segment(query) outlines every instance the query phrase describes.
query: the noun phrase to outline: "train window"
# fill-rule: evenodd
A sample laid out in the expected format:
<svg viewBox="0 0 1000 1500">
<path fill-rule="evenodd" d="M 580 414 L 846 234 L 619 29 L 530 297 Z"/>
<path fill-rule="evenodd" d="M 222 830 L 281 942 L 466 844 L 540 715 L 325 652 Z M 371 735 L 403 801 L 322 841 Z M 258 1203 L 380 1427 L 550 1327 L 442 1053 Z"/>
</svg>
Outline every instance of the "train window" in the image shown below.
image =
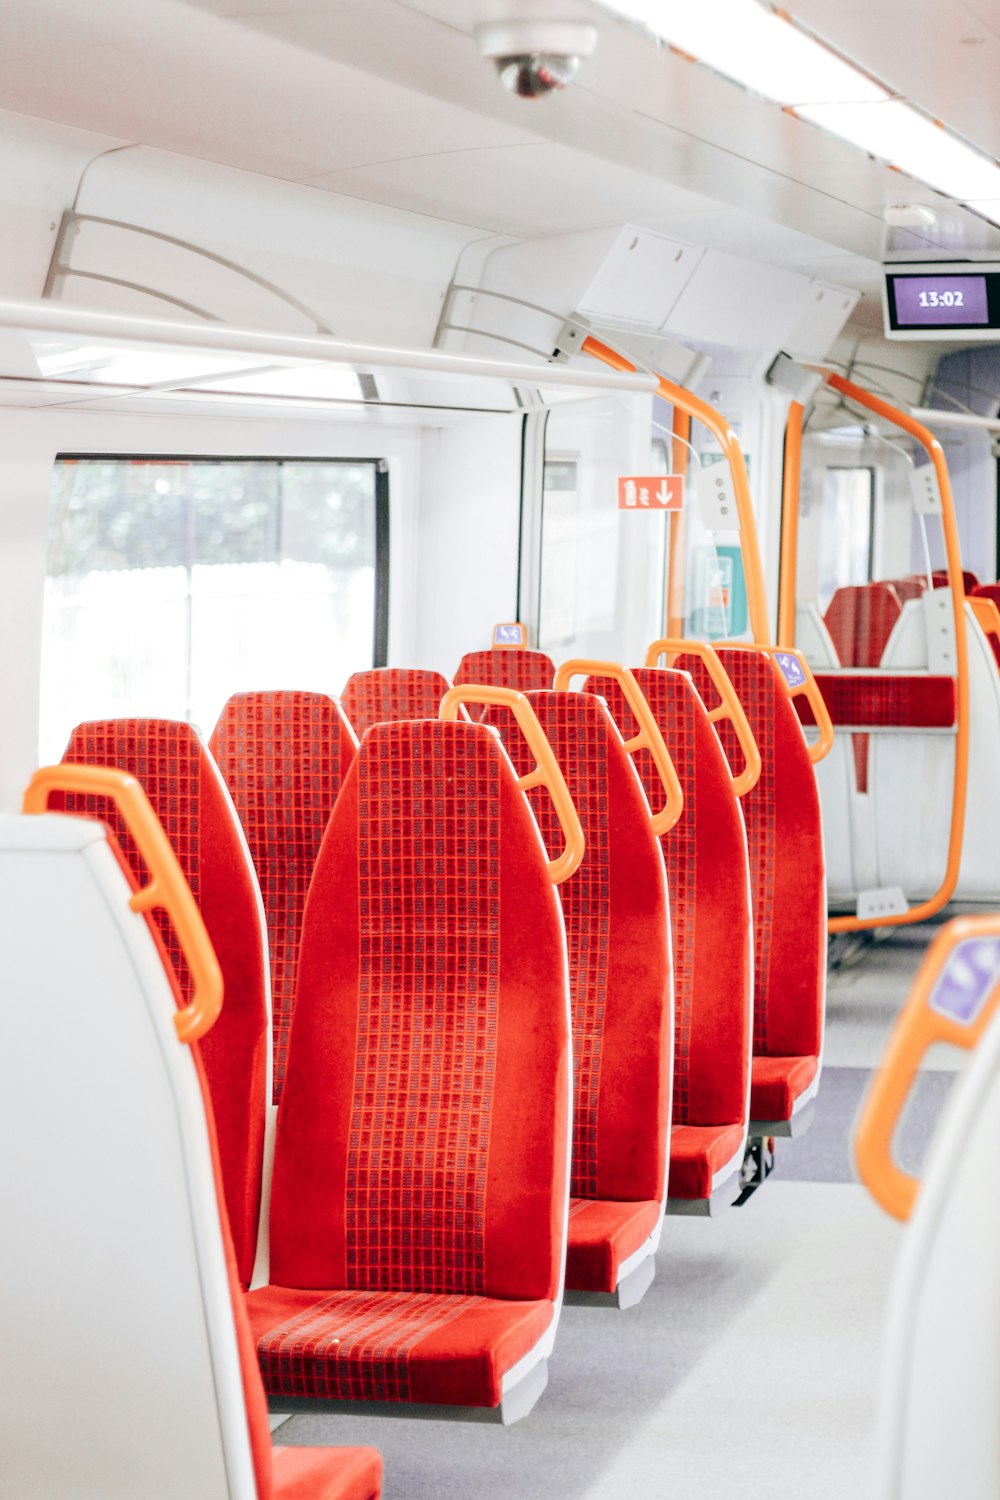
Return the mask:
<svg viewBox="0 0 1000 1500">
<path fill-rule="evenodd" d="M 59 758 L 72 725 L 86 718 L 150 715 L 185 719 L 208 731 L 229 694 L 242 689 L 296 686 L 336 692 L 351 671 L 383 661 L 387 608 L 387 477 L 378 461 L 218 460 L 62 456 L 56 461 L 51 499 L 48 562 L 44 604 L 40 744 L 43 759 Z"/>
<path fill-rule="evenodd" d="M 819 552 L 818 601 L 821 610 L 825 610 L 838 588 L 867 583 L 872 576 L 875 475 L 872 467 L 828 467 L 823 476 L 819 532 Z"/>
<path fill-rule="evenodd" d="M 540 530 L 540 564 L 538 578 L 538 640 L 540 648 L 563 656 L 575 654 L 641 661 L 648 642 L 662 633 L 665 586 L 667 519 L 666 513 L 626 514 L 618 509 L 618 479 L 621 475 L 666 473 L 668 467 L 666 445 L 652 436 L 648 398 L 609 397 L 566 404 L 548 414 Z"/>
</svg>

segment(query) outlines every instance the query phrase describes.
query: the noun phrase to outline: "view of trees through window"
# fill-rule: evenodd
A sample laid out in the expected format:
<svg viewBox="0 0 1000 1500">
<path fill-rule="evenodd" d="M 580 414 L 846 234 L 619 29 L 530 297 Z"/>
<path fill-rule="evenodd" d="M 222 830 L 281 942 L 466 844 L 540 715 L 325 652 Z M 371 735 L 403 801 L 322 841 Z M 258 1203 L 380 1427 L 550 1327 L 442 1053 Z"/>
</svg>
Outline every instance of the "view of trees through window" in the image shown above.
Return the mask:
<svg viewBox="0 0 1000 1500">
<path fill-rule="evenodd" d="M 372 462 L 60 458 L 53 475 L 43 638 L 40 745 L 43 760 L 58 759 L 75 722 L 100 717 L 142 715 L 183 718 L 209 733 L 226 698 L 236 690 L 294 687 L 337 693 L 351 671 L 371 666 L 376 602 L 376 465 Z"/>
</svg>

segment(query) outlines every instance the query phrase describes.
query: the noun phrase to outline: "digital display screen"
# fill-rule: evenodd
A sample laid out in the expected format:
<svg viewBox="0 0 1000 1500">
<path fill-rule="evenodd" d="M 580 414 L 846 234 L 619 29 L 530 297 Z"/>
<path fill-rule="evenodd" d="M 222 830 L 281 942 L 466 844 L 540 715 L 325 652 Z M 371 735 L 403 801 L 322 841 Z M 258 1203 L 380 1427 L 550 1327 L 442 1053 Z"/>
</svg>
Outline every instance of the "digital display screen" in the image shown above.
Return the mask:
<svg viewBox="0 0 1000 1500">
<path fill-rule="evenodd" d="M 937 275 L 931 276 L 909 275 L 892 277 L 892 284 L 895 303 L 896 323 L 901 327 L 988 326 L 990 322 L 986 275 Z"/>
</svg>

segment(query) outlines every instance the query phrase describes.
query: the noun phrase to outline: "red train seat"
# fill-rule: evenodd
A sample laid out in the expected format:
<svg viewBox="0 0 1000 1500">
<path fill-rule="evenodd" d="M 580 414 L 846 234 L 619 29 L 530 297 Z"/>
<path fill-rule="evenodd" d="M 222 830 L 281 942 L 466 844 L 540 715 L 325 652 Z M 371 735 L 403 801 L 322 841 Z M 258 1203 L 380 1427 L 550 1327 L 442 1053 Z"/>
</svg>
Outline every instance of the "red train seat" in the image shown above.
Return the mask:
<svg viewBox="0 0 1000 1500">
<path fill-rule="evenodd" d="M 550 658 L 544 652 L 518 647 L 496 647 L 469 653 L 463 656 L 454 675 L 454 685 L 472 684 L 510 688 L 523 693 L 552 688 L 556 668 Z M 477 711 L 473 707 L 470 712 L 474 718 Z"/>
<path fill-rule="evenodd" d="M 847 667 L 878 667 L 892 628 L 902 613 L 902 603 L 894 585 L 887 582 L 876 582 L 865 585 L 843 587 L 836 590 L 825 613 L 824 620 L 836 647 L 841 665 Z"/>
<path fill-rule="evenodd" d="M 746 835 L 728 764 L 704 706 L 686 672 L 641 667 L 634 672 L 667 745 L 683 789 L 684 805 L 680 821 L 660 838 L 666 863 L 671 915 L 675 1009 L 673 1098 L 668 1210 L 674 1213 L 708 1213 L 737 1197 L 747 1137 L 753 994 L 750 898 Z M 590 678 L 586 686 L 604 697 L 625 739 L 638 728 L 618 684 L 608 678 Z M 649 797 L 656 797 L 656 774 L 649 756 L 642 752 L 636 760 Z"/>
<path fill-rule="evenodd" d="M 563 920 L 536 824 L 497 736 L 478 723 L 417 721 L 375 725 L 366 735 L 344 782 L 320 849 L 305 914 L 293 1030 L 277 1131 L 270 1215 L 270 1283 L 249 1293 L 247 1305 L 266 1389 L 275 1408 L 348 1402 L 479 1407 L 505 1422 L 524 1414 L 542 1391 L 560 1305 L 565 1253 L 571 1097 L 569 1004 Z"/>
<path fill-rule="evenodd" d="M 964 593 L 969 594 L 974 594 L 980 586 L 977 575 L 969 570 L 963 570 L 962 574 Z M 932 579 L 934 589 L 951 586 L 947 569 L 933 570 Z"/>
<path fill-rule="evenodd" d="M 383 667 L 354 673 L 348 680 L 341 696 L 340 705 L 359 739 L 374 723 L 437 717 L 441 701 L 450 686 L 444 676 L 433 670 Z"/>
<path fill-rule="evenodd" d="M 203 1059 L 215 1116 L 224 1187 L 241 1282 L 249 1285 L 255 1257 L 261 1197 L 265 1107 L 270 1080 L 269 981 L 266 937 L 260 895 L 250 858 L 228 792 L 215 764 L 189 724 L 166 720 L 133 719 L 89 722 L 74 729 L 64 756 L 65 763 L 112 767 L 130 774 L 140 782 L 166 831 L 200 911 L 222 969 L 227 1002 L 222 1016 L 204 1044 Z M 100 798 L 67 796 L 65 809 L 106 820 L 135 876 L 142 867 L 136 846 L 115 806 Z M 158 929 L 185 1000 L 190 994 L 190 974 L 170 920 L 157 913 Z"/>
<path fill-rule="evenodd" d="M 779 669 L 769 654 L 751 647 L 719 646 L 719 651 L 744 709 L 760 751 L 763 769 L 757 784 L 742 800 L 749 849 L 755 938 L 754 1017 L 750 1134 L 755 1138 L 800 1133 L 808 1124 L 821 1070 L 826 980 L 826 895 L 819 799 L 814 771 L 798 717 Z M 678 662 L 691 668 L 696 686 L 710 705 L 714 690 L 699 661 L 692 657 Z M 741 753 L 728 720 L 720 722 L 720 738 L 732 764 Z"/>
<path fill-rule="evenodd" d="M 643 790 L 612 718 L 601 701 L 589 693 L 541 691 L 527 695 L 557 758 L 584 829 L 585 851 L 580 869 L 560 886 L 569 955 L 574 1067 L 574 1112 L 570 1209 L 566 1280 L 567 1291 L 627 1307 L 638 1301 L 652 1281 L 664 1207 L 671 1103 L 672 1011 L 667 894 L 663 860 Z M 509 711 L 489 707 L 483 721 L 500 729 L 518 774 L 530 773 L 533 757 Z M 550 796 L 539 787 L 528 794 L 547 848 L 559 845 L 558 825 Z"/>
<path fill-rule="evenodd" d="M 835 592 L 826 611 L 825 621 L 836 646 L 841 667 L 878 667 L 891 633 L 902 612 L 902 602 L 894 584 L 886 582 L 876 582 L 861 586 L 842 587 Z M 855 763 L 855 784 L 859 792 L 866 793 L 868 789 L 868 735 L 853 734 L 852 745 Z"/>
<path fill-rule="evenodd" d="M 282 1091 L 292 1017 L 300 937 L 307 891 L 326 824 L 343 779 L 358 747 L 355 732 L 334 700 L 317 693 L 286 691 L 241 693 L 228 699 L 208 745 L 227 785 L 247 839 L 260 886 L 268 929 L 272 1006 L 272 1102 L 278 1104 Z"/>
<path fill-rule="evenodd" d="M 134 885 L 104 827 L 87 818 L 44 815 L 0 818 L 0 928 L 8 977 L 32 1002 L 5 1015 L 5 1035 L 19 1062 L 4 1091 L 19 1123 L 0 1160 L 0 1191 L 18 1207 L 0 1238 L 0 1310 L 12 1357 L 0 1364 L 0 1435 L 4 1492 L 22 1497 L 100 1496 L 102 1500 L 194 1500 L 378 1500 L 382 1461 L 373 1449 L 288 1448 L 272 1453 L 265 1402 L 235 1269 L 199 1041 L 183 1041 L 176 1026 L 178 993 L 155 928 L 129 910 Z M 162 862 L 152 873 L 171 878 Z"/>
<path fill-rule="evenodd" d="M 928 587 L 927 577 L 923 575 L 908 575 L 903 577 L 884 581 L 890 584 L 895 590 L 902 605 L 912 599 L 922 597 Z"/>
</svg>

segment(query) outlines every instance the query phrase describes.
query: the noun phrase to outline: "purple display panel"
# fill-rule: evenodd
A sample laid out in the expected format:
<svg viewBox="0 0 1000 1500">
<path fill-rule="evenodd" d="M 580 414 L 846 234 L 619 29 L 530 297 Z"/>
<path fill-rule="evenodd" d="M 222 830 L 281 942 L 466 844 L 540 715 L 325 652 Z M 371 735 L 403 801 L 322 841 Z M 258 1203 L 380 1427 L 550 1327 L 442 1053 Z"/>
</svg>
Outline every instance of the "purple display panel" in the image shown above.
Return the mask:
<svg viewBox="0 0 1000 1500">
<path fill-rule="evenodd" d="M 931 992 L 929 1003 L 931 1009 L 963 1026 L 970 1026 L 975 1022 L 1000 980 L 1000 939 L 968 939 L 956 948 Z"/>
<path fill-rule="evenodd" d="M 784 677 L 787 684 L 790 688 L 796 688 L 806 682 L 806 675 L 796 657 L 788 653 L 779 652 L 775 653 L 775 660 Z"/>
<path fill-rule="evenodd" d="M 900 327 L 962 325 L 970 324 L 988 326 L 989 318 L 986 277 L 982 275 L 956 276 L 893 276 L 892 281 L 897 323 Z"/>
</svg>

